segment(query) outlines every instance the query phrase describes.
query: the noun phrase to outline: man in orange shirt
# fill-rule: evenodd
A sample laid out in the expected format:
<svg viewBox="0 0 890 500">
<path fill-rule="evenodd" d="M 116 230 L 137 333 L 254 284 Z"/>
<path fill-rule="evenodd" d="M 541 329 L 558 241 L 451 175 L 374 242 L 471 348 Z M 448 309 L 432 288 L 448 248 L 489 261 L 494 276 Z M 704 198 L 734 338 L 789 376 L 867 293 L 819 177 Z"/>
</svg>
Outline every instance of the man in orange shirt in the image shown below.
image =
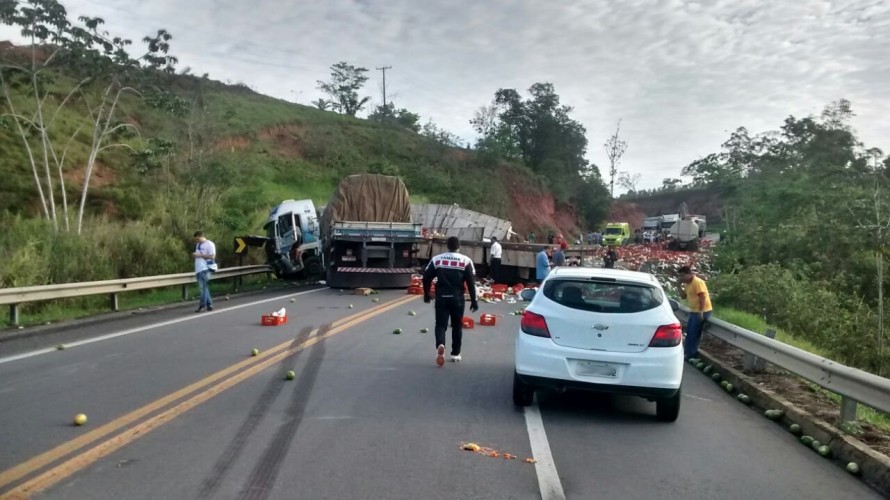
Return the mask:
<svg viewBox="0 0 890 500">
<path fill-rule="evenodd" d="M 687 325 L 687 333 L 684 348 L 684 356 L 686 360 L 698 356 L 698 349 L 704 324 L 710 317 L 713 310 L 706 282 L 694 274 L 689 266 L 684 266 L 679 269 L 680 280 L 686 286 L 680 288 L 679 292 L 682 298 L 686 299 L 690 309 L 690 314 Z"/>
</svg>

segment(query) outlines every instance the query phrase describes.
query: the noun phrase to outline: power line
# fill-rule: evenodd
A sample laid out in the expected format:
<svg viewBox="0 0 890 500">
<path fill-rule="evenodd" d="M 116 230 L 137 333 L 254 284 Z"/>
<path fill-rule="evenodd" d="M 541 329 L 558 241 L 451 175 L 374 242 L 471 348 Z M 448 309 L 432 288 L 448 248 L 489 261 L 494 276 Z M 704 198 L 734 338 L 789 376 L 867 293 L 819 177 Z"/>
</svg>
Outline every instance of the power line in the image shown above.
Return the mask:
<svg viewBox="0 0 890 500">
<path fill-rule="evenodd" d="M 385 66 L 383 67 L 379 67 L 375 69 L 382 71 L 383 77 L 383 106 L 385 110 L 387 105 L 386 94 L 386 70 L 388 69 L 392 69 L 392 67 L 390 66 Z"/>
</svg>

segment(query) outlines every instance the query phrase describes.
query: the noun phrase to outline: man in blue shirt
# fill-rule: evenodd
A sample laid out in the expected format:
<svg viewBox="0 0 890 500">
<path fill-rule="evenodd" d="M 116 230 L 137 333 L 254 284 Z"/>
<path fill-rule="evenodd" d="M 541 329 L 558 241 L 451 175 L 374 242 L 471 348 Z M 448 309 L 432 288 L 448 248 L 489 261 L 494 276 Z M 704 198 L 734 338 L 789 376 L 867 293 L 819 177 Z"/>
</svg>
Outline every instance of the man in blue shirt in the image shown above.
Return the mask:
<svg viewBox="0 0 890 500">
<path fill-rule="evenodd" d="M 549 273 L 550 267 L 549 257 L 551 250 L 550 248 L 545 248 L 538 253 L 536 257 L 536 278 L 539 282 L 544 280 Z"/>
</svg>

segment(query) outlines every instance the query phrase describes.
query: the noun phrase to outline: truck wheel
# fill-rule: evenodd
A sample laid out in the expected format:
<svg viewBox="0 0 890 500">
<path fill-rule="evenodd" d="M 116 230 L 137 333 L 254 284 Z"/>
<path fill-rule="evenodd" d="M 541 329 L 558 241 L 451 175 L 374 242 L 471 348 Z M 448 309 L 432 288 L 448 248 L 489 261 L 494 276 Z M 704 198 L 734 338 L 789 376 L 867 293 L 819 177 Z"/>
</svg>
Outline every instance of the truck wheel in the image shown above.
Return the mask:
<svg viewBox="0 0 890 500">
<path fill-rule="evenodd" d="M 309 257 L 305 262 L 305 269 L 307 274 L 309 278 L 316 277 L 321 277 L 324 272 L 320 259 L 317 257 Z"/>
</svg>

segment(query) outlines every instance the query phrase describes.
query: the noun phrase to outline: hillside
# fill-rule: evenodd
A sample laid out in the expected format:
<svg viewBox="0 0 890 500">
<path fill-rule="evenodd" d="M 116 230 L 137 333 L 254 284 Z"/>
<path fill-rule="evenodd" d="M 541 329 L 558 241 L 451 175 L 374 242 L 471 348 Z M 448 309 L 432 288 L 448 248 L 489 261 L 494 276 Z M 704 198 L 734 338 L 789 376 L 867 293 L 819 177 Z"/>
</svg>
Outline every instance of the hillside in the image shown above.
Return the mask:
<svg viewBox="0 0 890 500">
<path fill-rule="evenodd" d="M 354 118 L 257 94 L 243 86 L 232 86 L 193 76 L 174 76 L 167 79 L 166 90 L 193 104 L 190 113 L 177 117 L 148 105 L 144 100 L 129 95 L 121 100 L 116 119 L 137 126 L 141 137 L 126 140 L 141 156 L 119 149 L 101 153 L 91 177 L 88 206 L 93 215 L 104 214 L 118 221 L 139 221 L 156 203 L 159 190 L 190 188 L 211 193 L 222 205 L 218 217 L 231 232 L 257 232 L 267 209 L 284 198 L 309 198 L 324 204 L 341 177 L 366 171 L 402 175 L 414 201 L 451 203 L 512 220 L 517 232 L 554 230 L 576 232 L 577 218 L 573 208 L 559 205 L 537 174 L 520 165 L 480 158 L 474 151 L 447 147 L 407 129 Z M 28 217 L 38 216 L 41 211 L 33 175 L 16 129 L 8 124 L 0 129 L 0 173 L 7 181 L 0 186 L 0 211 Z M 91 137 L 81 129 L 70 146 L 64 176 L 69 200 L 78 197 Z M 63 109 L 52 133 L 58 143 L 85 123 L 86 109 L 70 105 Z M 58 74 L 51 96 L 60 102 L 73 82 Z M 27 95 L 14 95 L 16 103 L 27 107 Z"/>
</svg>

